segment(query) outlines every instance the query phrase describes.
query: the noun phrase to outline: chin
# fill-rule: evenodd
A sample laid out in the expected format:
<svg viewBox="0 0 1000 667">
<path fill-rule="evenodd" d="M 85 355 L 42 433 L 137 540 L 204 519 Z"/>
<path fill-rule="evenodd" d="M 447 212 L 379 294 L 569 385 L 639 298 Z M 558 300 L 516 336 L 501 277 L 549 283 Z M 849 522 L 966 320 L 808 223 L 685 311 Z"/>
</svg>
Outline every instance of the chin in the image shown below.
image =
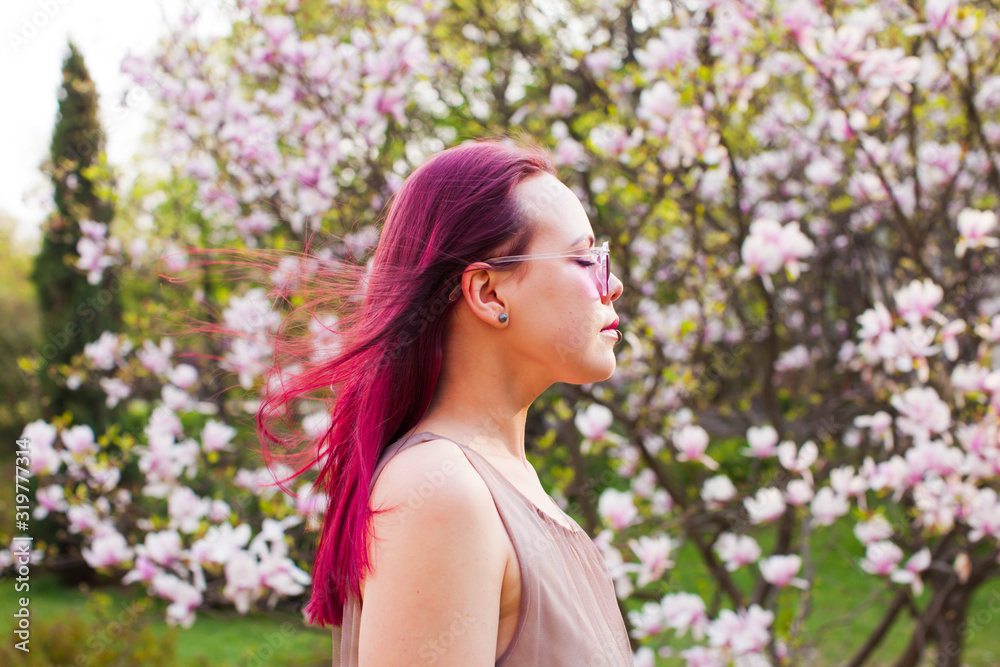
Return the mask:
<svg viewBox="0 0 1000 667">
<path fill-rule="evenodd" d="M 616 369 L 616 360 L 613 355 L 608 360 L 598 364 L 594 364 L 573 374 L 574 379 L 567 382 L 580 385 L 597 383 L 602 382 L 610 378 L 614 373 Z"/>
</svg>

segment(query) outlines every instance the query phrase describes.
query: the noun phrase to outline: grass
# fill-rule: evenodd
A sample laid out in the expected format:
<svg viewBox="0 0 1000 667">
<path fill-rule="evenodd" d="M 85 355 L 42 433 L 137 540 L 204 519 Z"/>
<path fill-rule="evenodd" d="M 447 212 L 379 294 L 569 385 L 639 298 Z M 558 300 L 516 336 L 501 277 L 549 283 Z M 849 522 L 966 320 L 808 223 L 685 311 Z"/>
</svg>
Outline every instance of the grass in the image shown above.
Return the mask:
<svg viewBox="0 0 1000 667">
<path fill-rule="evenodd" d="M 143 616 L 157 641 L 172 645 L 176 665 L 191 667 L 217 666 L 248 667 L 255 665 L 330 665 L 332 650 L 332 632 L 307 626 L 299 613 L 281 612 L 239 614 L 233 610 L 200 610 L 193 626 L 188 629 L 169 627 L 164 620 L 165 602 L 156 599 Z M 87 604 L 90 590 L 61 586 L 54 576 L 38 573 L 30 579 L 30 607 L 33 636 L 36 628 L 73 618 L 88 618 L 98 623 L 96 631 L 90 628 L 87 640 L 78 650 L 85 659 L 92 646 L 115 643 L 117 637 L 126 636 L 113 619 L 120 619 L 127 625 L 129 619 L 135 617 L 133 602 L 146 597 L 139 587 L 102 587 L 99 591 L 111 598 L 108 612 L 111 622 L 101 623 Z M 13 581 L 9 578 L 0 583 L 0 606 L 6 615 L 17 608 L 17 598 L 25 594 L 15 592 Z M 95 666 L 101 661 L 85 661 Z"/>
</svg>

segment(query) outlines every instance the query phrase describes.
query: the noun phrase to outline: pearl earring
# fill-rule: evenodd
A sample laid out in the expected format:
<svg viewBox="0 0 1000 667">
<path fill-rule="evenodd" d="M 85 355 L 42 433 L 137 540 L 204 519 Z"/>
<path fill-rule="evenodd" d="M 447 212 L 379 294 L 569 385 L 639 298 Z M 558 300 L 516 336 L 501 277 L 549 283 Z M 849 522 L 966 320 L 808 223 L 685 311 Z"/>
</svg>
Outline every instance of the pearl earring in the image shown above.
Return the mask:
<svg viewBox="0 0 1000 667">
<path fill-rule="evenodd" d="M 502 323 L 506 323 L 508 319 L 508 317 L 506 313 L 501 313 L 498 317 L 499 321 Z"/>
</svg>

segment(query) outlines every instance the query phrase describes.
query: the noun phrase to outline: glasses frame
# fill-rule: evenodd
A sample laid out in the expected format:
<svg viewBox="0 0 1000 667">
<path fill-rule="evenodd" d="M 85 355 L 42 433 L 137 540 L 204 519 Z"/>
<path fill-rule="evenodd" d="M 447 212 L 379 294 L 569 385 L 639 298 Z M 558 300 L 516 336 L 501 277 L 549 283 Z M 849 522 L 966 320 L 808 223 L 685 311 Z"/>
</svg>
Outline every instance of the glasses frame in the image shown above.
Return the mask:
<svg viewBox="0 0 1000 667">
<path fill-rule="evenodd" d="M 598 269 L 596 273 L 599 280 L 599 287 L 602 299 L 610 293 L 610 279 L 609 242 L 605 241 L 602 245 L 598 246 L 555 253 L 546 253 L 495 257 L 480 261 L 489 264 L 502 262 L 525 261 L 560 258 L 583 258 L 588 256 L 580 253 L 585 250 L 596 261 Z M 456 300 L 461 293 L 461 281 L 449 295 L 448 302 Z"/>
</svg>

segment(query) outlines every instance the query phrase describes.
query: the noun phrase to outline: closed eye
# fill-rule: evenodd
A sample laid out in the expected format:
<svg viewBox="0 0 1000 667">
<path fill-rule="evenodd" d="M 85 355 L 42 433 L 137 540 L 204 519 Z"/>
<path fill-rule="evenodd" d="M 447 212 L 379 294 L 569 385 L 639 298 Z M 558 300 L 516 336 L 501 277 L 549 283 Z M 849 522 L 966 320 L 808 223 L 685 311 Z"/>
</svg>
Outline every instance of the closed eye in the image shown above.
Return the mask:
<svg viewBox="0 0 1000 667">
<path fill-rule="evenodd" d="M 587 267 L 592 266 L 596 263 L 592 260 L 573 260 L 577 263 L 582 266 L 583 266 Z"/>
</svg>

